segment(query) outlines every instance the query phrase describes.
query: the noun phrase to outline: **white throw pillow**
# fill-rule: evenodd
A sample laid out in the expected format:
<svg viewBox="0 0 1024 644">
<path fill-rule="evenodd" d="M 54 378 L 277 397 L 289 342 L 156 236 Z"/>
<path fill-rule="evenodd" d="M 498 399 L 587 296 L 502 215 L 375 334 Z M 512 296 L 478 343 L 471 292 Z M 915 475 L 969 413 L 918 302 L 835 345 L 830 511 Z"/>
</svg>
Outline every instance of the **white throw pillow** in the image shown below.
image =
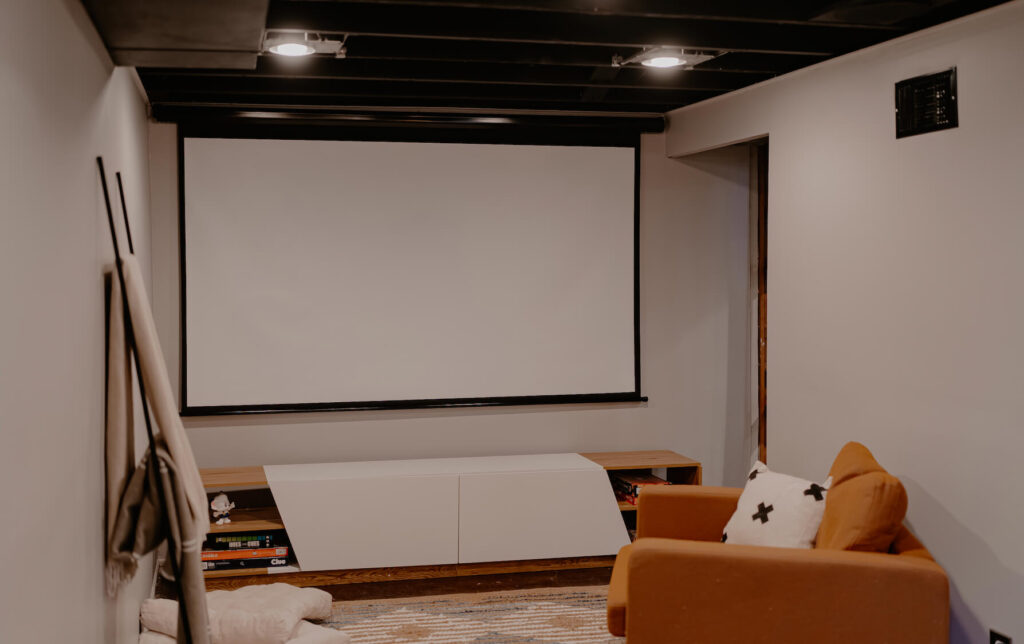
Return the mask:
<svg viewBox="0 0 1024 644">
<path fill-rule="evenodd" d="M 812 548 L 825 508 L 825 497 L 831 484 L 831 476 L 821 485 L 799 478 L 770 471 L 764 463 L 758 461 L 748 476 L 748 481 L 738 501 L 737 508 L 723 531 L 722 541 L 731 544 L 803 548 Z"/>
</svg>

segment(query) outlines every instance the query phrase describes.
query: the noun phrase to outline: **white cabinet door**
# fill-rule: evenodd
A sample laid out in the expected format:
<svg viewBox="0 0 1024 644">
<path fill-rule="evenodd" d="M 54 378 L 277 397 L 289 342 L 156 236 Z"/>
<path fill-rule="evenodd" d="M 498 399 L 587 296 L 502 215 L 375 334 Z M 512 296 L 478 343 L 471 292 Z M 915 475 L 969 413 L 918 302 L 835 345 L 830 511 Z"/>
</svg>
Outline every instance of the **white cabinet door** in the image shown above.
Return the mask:
<svg viewBox="0 0 1024 644">
<path fill-rule="evenodd" d="M 460 477 L 459 542 L 459 563 L 608 555 L 615 554 L 629 539 L 606 472 L 598 466 L 587 470 L 478 474 L 465 474 Z"/>
<path fill-rule="evenodd" d="M 268 480 L 300 566 L 303 571 L 407 566 L 456 563 L 458 552 L 458 475 L 383 476 L 345 477 L 338 478 L 304 477 L 302 471 L 292 466 L 280 466 L 280 473 L 267 466 Z"/>
</svg>

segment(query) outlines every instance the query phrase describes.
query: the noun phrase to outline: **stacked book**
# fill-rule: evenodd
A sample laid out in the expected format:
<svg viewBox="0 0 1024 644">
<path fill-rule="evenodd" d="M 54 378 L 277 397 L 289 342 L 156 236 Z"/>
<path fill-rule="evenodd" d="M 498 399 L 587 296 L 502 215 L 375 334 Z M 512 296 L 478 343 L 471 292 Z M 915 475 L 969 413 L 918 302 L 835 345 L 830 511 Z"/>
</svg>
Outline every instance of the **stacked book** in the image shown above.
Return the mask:
<svg viewBox="0 0 1024 644">
<path fill-rule="evenodd" d="M 229 533 L 217 533 L 209 535 L 201 553 L 202 567 L 206 571 L 280 567 L 288 565 L 289 547 L 284 531 L 266 531 L 264 532 Z"/>
<path fill-rule="evenodd" d="M 637 505 L 637 500 L 642 488 L 651 485 L 666 485 L 670 483 L 648 472 L 617 471 L 608 473 L 617 499 L 621 502 Z"/>
</svg>

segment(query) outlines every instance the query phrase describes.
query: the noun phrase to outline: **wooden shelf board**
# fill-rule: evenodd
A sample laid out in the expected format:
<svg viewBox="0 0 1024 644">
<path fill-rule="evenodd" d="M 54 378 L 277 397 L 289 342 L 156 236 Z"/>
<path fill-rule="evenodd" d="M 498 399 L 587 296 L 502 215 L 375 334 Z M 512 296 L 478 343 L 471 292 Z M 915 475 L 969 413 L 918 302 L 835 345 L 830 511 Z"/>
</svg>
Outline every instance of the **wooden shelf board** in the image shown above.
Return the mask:
<svg viewBox="0 0 1024 644">
<path fill-rule="evenodd" d="M 207 590 L 239 588 L 247 585 L 283 582 L 296 586 L 302 587 L 417 579 L 456 577 L 456 565 L 432 565 L 424 566 L 324 571 L 306 571 L 275 573 L 271 574 L 265 569 L 252 569 L 248 575 L 215 576 L 207 575 Z"/>
<path fill-rule="evenodd" d="M 627 502 L 619 501 L 618 506 L 620 511 L 637 511 L 637 506 Z"/>
<path fill-rule="evenodd" d="M 658 468 L 679 468 L 700 467 L 700 462 L 689 458 L 669 450 L 651 450 L 647 451 L 634 451 L 583 453 L 579 454 L 608 470 L 620 470 Z"/>
<path fill-rule="evenodd" d="M 456 576 L 470 576 L 509 573 L 544 571 L 585 568 L 612 567 L 616 558 L 613 554 L 608 556 L 597 556 L 497 562 L 491 562 L 460 564 L 456 565 Z"/>
<path fill-rule="evenodd" d="M 510 573 L 610 567 L 614 564 L 615 556 L 585 557 L 461 564 L 326 571 L 270 572 L 266 569 L 215 571 L 206 573 L 206 590 L 231 589 L 250 585 L 282 582 L 301 587 L 434 578 L 458 577 Z"/>
<path fill-rule="evenodd" d="M 648 450 L 640 451 L 581 453 L 581 455 L 609 470 L 631 469 L 697 467 L 699 462 L 669 450 Z M 201 469 L 200 473 L 204 484 L 207 488 L 216 489 L 234 487 L 255 487 L 269 485 L 263 466 L 249 466 L 247 467 L 212 468 Z"/>
<path fill-rule="evenodd" d="M 285 528 L 277 509 L 272 507 L 264 508 L 233 510 L 230 516 L 232 522 L 224 525 L 211 524 L 210 534 L 237 532 L 244 532 L 264 530 L 280 530 Z"/>
<path fill-rule="evenodd" d="M 252 466 L 250 467 L 210 468 L 200 469 L 200 473 L 204 486 L 213 490 L 232 487 L 248 487 L 267 486 L 268 483 L 263 466 Z"/>
<path fill-rule="evenodd" d="M 203 571 L 205 579 L 216 579 L 230 577 L 272 576 L 283 574 L 296 573 L 301 572 L 299 568 L 292 564 L 276 568 L 273 573 L 270 568 L 253 568 Z"/>
</svg>

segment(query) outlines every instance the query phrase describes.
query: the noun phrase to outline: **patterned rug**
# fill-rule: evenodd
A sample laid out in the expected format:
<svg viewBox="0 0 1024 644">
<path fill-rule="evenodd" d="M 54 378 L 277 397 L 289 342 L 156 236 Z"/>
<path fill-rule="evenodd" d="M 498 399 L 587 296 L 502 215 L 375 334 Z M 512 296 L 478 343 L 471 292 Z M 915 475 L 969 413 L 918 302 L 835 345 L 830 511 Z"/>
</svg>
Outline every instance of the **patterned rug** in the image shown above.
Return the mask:
<svg viewBox="0 0 1024 644">
<path fill-rule="evenodd" d="M 361 601 L 335 602 L 331 619 L 323 624 L 344 631 L 352 637 L 353 644 L 425 642 L 451 644 L 470 642 L 485 642 L 489 644 L 531 642 L 556 643 L 607 643 L 624 641 L 607 632 L 605 608 L 607 586 L 535 589 Z"/>
</svg>

